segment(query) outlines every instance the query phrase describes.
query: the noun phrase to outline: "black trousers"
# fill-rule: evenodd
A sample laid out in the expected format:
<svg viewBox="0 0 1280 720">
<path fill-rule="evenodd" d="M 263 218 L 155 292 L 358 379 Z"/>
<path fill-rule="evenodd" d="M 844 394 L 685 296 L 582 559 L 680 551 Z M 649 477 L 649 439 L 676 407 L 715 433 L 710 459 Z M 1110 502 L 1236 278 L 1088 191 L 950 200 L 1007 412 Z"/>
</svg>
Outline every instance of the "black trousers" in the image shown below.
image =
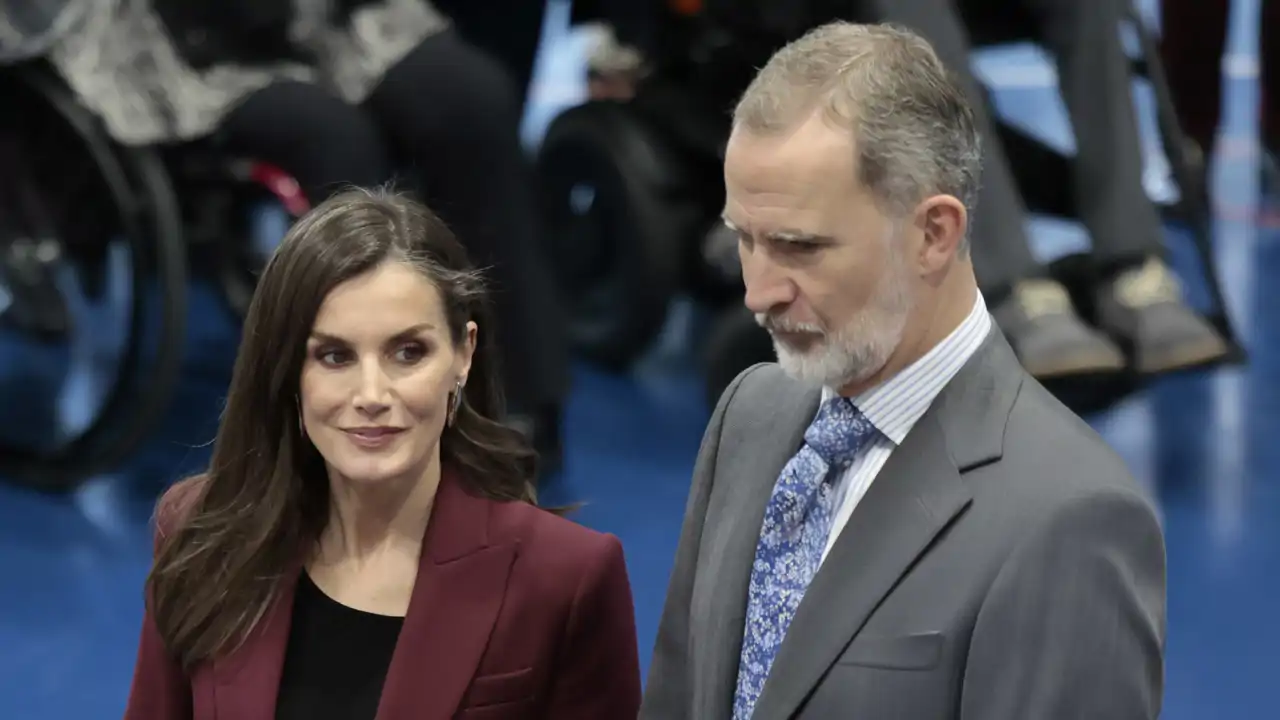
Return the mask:
<svg viewBox="0 0 1280 720">
<path fill-rule="evenodd" d="M 1210 149 L 1219 126 L 1223 84 L 1221 63 L 1226 50 L 1230 4 L 1230 0 L 1161 0 L 1161 52 L 1179 115 L 1185 131 L 1206 150 Z M 1261 0 L 1260 17 L 1258 22 L 1260 73 L 1263 106 L 1260 121 L 1260 128 L 1264 141 L 1280 145 L 1280 3 L 1275 0 Z"/>
<path fill-rule="evenodd" d="M 301 83 L 277 83 L 251 96 L 228 117 L 219 134 L 230 150 L 278 165 L 296 178 L 309 198 L 316 202 L 345 185 L 375 186 L 411 174 L 427 203 L 453 228 L 477 265 L 488 267 L 506 392 L 512 411 L 531 412 L 560 403 L 568 387 L 568 352 L 563 313 L 549 266 L 539 247 L 539 214 L 532 173 L 519 139 L 522 94 L 496 61 L 450 32 L 433 35 L 391 69 L 363 106 L 353 106 L 319 87 Z"/>
<path fill-rule="evenodd" d="M 1094 257 L 1104 266 L 1123 265 L 1161 250 L 1162 232 L 1158 212 L 1143 190 L 1141 149 L 1131 96 L 1131 72 L 1117 33 L 1121 6 L 1112 0 L 858 0 L 877 20 L 897 22 L 918 31 L 932 43 L 943 62 L 953 70 L 974 103 L 987 151 L 978 208 L 973 227 L 973 259 L 984 292 L 999 294 L 1015 281 L 1041 272 L 1029 248 L 1023 224 L 1026 211 L 985 101 L 986 95 L 970 71 L 970 25 L 998 18 L 1002 28 L 1012 23 L 1026 28 L 1028 36 L 1044 45 L 1056 60 L 1062 96 L 1075 134 L 1077 150 L 1072 181 L 1080 218 L 1093 240 Z"/>
</svg>

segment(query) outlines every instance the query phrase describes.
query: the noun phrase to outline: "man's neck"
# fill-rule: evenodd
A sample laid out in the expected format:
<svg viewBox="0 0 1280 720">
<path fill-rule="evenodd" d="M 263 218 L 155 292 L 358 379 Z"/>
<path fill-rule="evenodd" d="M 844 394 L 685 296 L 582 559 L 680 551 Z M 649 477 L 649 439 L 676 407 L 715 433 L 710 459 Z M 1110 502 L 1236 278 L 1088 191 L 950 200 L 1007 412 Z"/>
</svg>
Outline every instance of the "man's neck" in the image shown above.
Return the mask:
<svg viewBox="0 0 1280 720">
<path fill-rule="evenodd" d="M 908 332 L 883 367 L 871 376 L 859 382 L 844 385 L 837 391 L 843 397 L 855 397 L 887 381 L 923 357 L 959 328 L 971 312 L 977 299 L 978 290 L 975 283 L 969 283 L 950 292 L 939 292 L 924 314 L 914 324 L 916 328 L 913 332 Z"/>
</svg>

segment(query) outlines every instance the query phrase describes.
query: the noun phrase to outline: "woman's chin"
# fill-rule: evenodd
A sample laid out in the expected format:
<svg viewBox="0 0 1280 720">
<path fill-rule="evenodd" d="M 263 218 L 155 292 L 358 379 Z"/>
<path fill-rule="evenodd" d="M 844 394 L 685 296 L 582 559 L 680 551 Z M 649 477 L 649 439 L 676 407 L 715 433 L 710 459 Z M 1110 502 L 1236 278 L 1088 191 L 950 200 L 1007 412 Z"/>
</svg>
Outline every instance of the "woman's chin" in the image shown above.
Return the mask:
<svg viewBox="0 0 1280 720">
<path fill-rule="evenodd" d="M 403 479 L 412 474 L 414 464 L 404 458 L 390 457 L 345 459 L 329 464 L 330 469 L 348 483 L 359 486 L 370 486 L 395 482 Z"/>
</svg>

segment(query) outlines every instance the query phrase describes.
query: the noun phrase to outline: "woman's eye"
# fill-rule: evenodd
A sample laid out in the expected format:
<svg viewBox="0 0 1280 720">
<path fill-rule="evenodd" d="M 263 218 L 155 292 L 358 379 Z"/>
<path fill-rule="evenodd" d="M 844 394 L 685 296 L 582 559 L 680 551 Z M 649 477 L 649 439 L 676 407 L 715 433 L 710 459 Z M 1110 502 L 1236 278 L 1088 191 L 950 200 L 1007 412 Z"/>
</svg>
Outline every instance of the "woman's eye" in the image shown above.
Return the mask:
<svg viewBox="0 0 1280 720">
<path fill-rule="evenodd" d="M 329 366 L 340 366 L 350 360 L 350 355 L 348 351 L 335 349 L 323 349 L 316 353 L 316 358 L 323 364 Z"/>
<path fill-rule="evenodd" d="M 426 354 L 426 348 L 421 345 L 416 343 L 401 346 L 396 350 L 394 356 L 397 361 L 402 363 L 409 364 L 415 363 L 421 360 Z"/>
</svg>

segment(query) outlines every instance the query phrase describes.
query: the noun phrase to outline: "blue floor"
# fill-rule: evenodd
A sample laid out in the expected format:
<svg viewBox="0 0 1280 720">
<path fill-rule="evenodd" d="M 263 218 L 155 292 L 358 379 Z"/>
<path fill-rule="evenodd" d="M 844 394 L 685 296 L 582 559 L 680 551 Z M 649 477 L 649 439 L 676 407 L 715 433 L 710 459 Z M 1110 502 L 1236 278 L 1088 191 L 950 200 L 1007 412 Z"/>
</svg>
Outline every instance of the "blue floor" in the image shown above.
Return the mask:
<svg viewBox="0 0 1280 720">
<path fill-rule="evenodd" d="M 1166 524 L 1169 562 L 1169 632 L 1165 716 L 1170 720 L 1250 720 L 1279 717 L 1280 612 L 1280 293 L 1267 290 L 1269 279 L 1280 276 L 1280 216 L 1258 206 L 1253 130 L 1256 99 L 1250 28 L 1257 1 L 1237 2 L 1227 128 L 1216 179 L 1218 255 L 1231 307 L 1252 356 L 1249 365 L 1167 380 L 1092 421 L 1159 496 Z M 239 329 L 208 289 L 196 289 L 184 383 L 163 428 L 121 474 L 96 480 L 72 498 L 51 499 L 0 486 L 0 719 L 84 720 L 119 717 L 126 699 L 141 612 L 141 586 L 150 560 L 149 506 L 166 481 L 201 466 L 215 423 Z M 551 501 L 586 500 L 579 520 L 620 536 L 626 546 L 645 661 L 654 635 L 696 450 L 707 414 L 686 340 L 695 323 L 673 323 L 672 337 L 633 378 L 616 378 L 579 367 L 567 415 L 568 468 L 553 489 Z M 1052 74 L 1034 52 L 1018 49 L 986 54 L 978 67 L 997 87 L 1002 111 L 1060 142 L 1066 128 L 1051 87 Z M 109 351 L 92 348 L 52 354 L 0 347 L 0 415 L 32 428 L 59 389 L 48 376 L 63 363 L 100 369 Z M 528 128 L 533 137 L 548 116 L 582 92 L 574 78 L 581 48 L 555 31 L 536 90 Z M 73 373 L 58 409 L 64 425 L 86 410 L 95 372 Z M 1077 228 L 1042 222 L 1036 224 L 1037 249 L 1048 257 L 1083 241 Z M 1152 157 L 1151 193 L 1164 193 L 1159 157 Z M 1204 295 L 1197 281 L 1187 281 L 1193 299 Z M 1170 231 L 1175 247 L 1186 242 Z M 114 327 L 99 317 L 94 326 Z"/>
</svg>

